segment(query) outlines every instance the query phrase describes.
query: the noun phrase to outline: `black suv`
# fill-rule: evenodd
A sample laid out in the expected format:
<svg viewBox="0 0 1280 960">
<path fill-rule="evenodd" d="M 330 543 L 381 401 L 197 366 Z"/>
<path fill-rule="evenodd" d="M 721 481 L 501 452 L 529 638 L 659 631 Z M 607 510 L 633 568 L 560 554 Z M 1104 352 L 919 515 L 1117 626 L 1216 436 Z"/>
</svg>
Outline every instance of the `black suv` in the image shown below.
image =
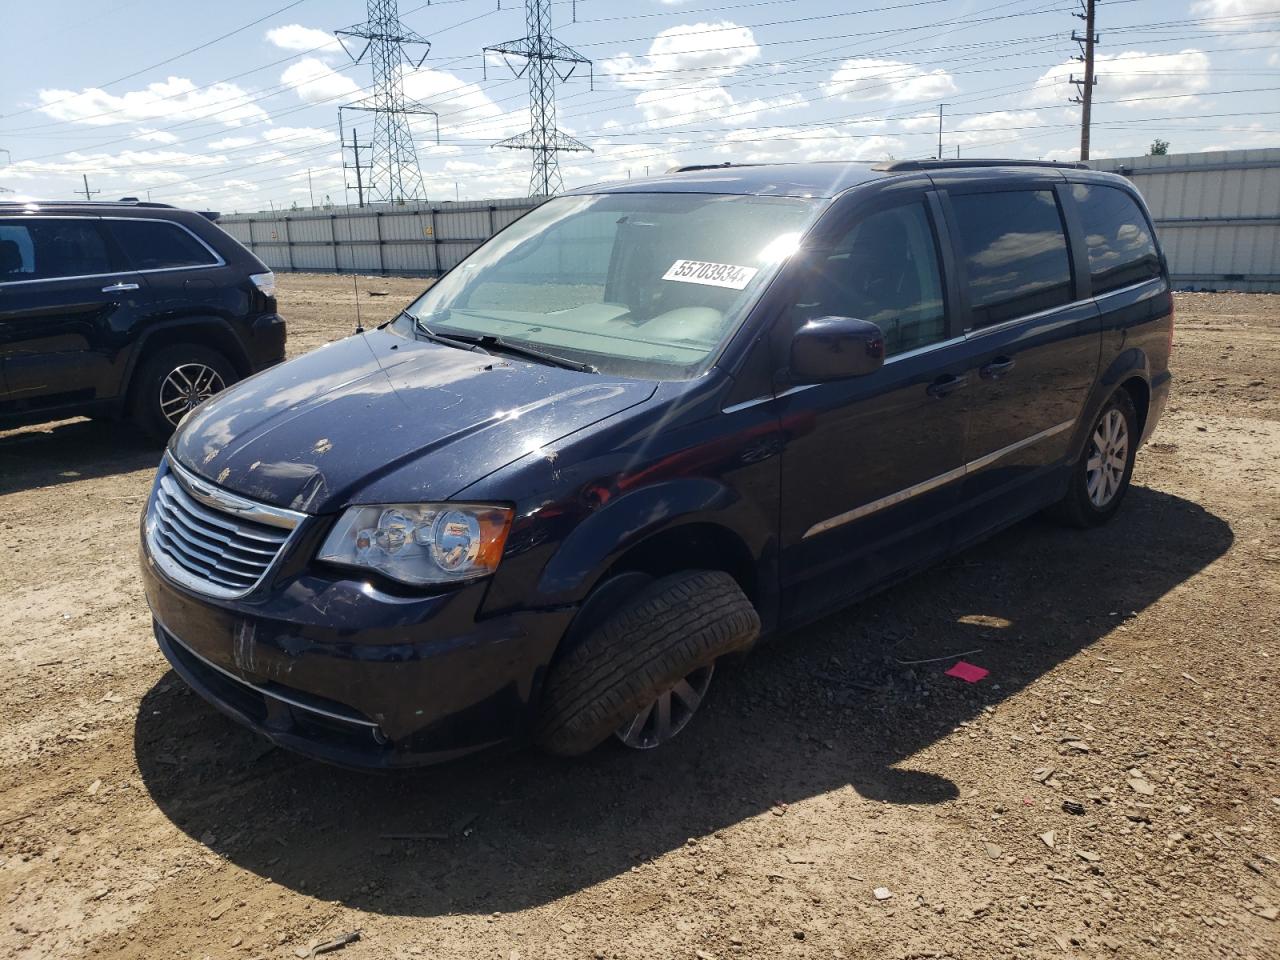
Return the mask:
<svg viewBox="0 0 1280 960">
<path fill-rule="evenodd" d="M 704 700 L 718 658 L 852 602 L 1046 507 L 1074 526 L 1102 525 L 1121 507 L 1139 446 L 1152 432 L 1169 395 L 1173 303 L 1164 259 L 1142 200 L 1125 179 L 1065 165 L 900 162 L 884 166 L 811 164 L 700 169 L 574 191 L 548 201 L 492 238 L 383 328 L 338 341 L 237 386 L 194 412 L 172 438 L 143 519 L 144 580 L 161 650 L 201 695 L 283 745 L 340 763 L 386 766 L 439 760 L 524 734 L 558 754 L 580 753 L 613 736 L 632 748 L 654 748 L 679 733 Z"/>
<path fill-rule="evenodd" d="M 285 324 L 276 311 L 274 276 L 264 264 L 211 222 L 216 215 L 179 210 L 163 204 L 121 201 L 117 203 L 52 202 L 0 203 L 0 426 L 14 426 L 75 416 L 128 417 L 156 437 L 166 437 L 190 409 L 231 383 L 284 359 Z"/>
</svg>

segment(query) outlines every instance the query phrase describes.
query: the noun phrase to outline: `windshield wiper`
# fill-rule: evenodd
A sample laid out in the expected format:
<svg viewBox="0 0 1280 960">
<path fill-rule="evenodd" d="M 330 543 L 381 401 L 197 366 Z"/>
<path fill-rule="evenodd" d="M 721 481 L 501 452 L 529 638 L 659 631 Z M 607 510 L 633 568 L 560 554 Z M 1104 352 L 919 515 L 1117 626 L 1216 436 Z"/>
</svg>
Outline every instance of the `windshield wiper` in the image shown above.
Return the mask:
<svg viewBox="0 0 1280 960">
<path fill-rule="evenodd" d="M 432 341 L 459 348 L 488 354 L 496 352 L 509 354 L 581 372 L 598 373 L 598 369 L 589 364 L 563 357 L 522 344 L 513 343 L 494 335 L 442 334 L 433 331 L 420 319 L 404 309 L 399 316 L 410 318 L 417 333 Z"/>
<path fill-rule="evenodd" d="M 597 368 L 589 364 L 567 358 L 521 343 L 519 344 L 507 341 L 495 335 L 473 336 L 467 335 L 455 337 L 463 342 L 474 345 L 489 352 L 505 353 L 581 372 L 598 373 Z"/>
<path fill-rule="evenodd" d="M 395 319 L 407 318 L 412 321 L 415 333 L 420 335 L 431 341 L 461 349 L 475 352 L 488 353 L 479 343 L 469 339 L 450 337 L 432 331 L 423 321 L 406 310 L 402 310 Z"/>
</svg>

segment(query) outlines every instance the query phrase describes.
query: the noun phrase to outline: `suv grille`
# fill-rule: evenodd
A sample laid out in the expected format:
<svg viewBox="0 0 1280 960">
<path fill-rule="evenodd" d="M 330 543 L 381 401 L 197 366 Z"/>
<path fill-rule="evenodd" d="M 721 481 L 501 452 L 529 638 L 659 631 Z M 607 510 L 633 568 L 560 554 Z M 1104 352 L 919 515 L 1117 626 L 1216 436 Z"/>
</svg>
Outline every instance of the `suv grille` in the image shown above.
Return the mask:
<svg viewBox="0 0 1280 960">
<path fill-rule="evenodd" d="M 302 515 L 265 506 L 238 497 L 186 474 L 166 459 L 155 484 L 146 519 L 146 537 L 153 556 L 166 575 L 200 592 L 223 597 L 241 597 L 258 585 L 282 551 Z"/>
</svg>

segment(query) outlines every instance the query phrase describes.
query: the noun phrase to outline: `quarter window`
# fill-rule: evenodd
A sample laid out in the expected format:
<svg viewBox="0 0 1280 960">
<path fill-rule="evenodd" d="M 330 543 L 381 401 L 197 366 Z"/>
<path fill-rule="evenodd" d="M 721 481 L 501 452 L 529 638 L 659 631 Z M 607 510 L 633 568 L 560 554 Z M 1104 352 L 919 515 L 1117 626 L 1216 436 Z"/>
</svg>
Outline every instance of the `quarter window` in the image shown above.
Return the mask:
<svg viewBox="0 0 1280 960">
<path fill-rule="evenodd" d="M 110 257 L 96 220 L 55 219 L 33 220 L 0 221 L 0 283 L 28 280 L 53 279 L 112 273 Z"/>
<path fill-rule="evenodd" d="M 959 240 L 966 268 L 973 327 L 979 328 L 1067 304 L 1072 298 L 1071 271 L 1066 235 L 1053 190 L 1024 190 L 952 196 L 952 204 L 956 217 Z"/>
<path fill-rule="evenodd" d="M 850 317 L 875 323 L 884 331 L 886 355 L 893 355 L 946 339 L 946 322 L 937 249 L 927 211 L 922 202 L 892 207 L 866 216 L 825 253 L 800 293 L 796 307 L 801 321 L 822 316 Z"/>
<path fill-rule="evenodd" d="M 215 256 L 191 234 L 174 224 L 152 220 L 116 220 L 110 222 L 110 230 L 135 270 L 146 270 L 211 265 L 217 262 Z"/>
<path fill-rule="evenodd" d="M 1161 272 L 1160 260 L 1147 218 L 1130 195 L 1118 188 L 1096 185 L 1072 184 L 1071 193 L 1086 236 L 1092 291 L 1096 295 L 1158 277 Z"/>
</svg>

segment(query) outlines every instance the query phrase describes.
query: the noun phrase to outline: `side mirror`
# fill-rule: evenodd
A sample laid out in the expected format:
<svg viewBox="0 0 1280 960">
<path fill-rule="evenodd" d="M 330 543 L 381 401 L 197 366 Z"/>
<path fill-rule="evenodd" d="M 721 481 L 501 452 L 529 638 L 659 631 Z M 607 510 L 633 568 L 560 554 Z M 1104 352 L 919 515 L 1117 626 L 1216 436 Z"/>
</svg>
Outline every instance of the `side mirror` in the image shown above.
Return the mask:
<svg viewBox="0 0 1280 960">
<path fill-rule="evenodd" d="M 795 333 L 790 349 L 790 369 L 792 377 L 796 382 L 809 383 L 833 381 L 872 373 L 883 365 L 885 349 L 883 332 L 875 323 L 847 317 L 826 317 L 809 321 Z"/>
</svg>

